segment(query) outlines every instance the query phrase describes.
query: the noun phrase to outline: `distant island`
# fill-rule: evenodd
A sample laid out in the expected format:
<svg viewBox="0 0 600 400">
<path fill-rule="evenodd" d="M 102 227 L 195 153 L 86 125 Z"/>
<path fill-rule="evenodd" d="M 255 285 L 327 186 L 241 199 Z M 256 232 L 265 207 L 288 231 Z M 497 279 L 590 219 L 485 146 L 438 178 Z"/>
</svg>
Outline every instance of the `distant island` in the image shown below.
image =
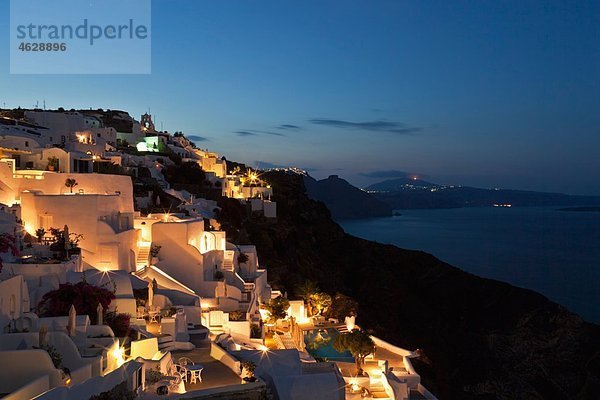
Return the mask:
<svg viewBox="0 0 600 400">
<path fill-rule="evenodd" d="M 333 175 L 325 179 L 317 180 L 309 176 L 304 177 L 307 193 L 310 198 L 323 202 L 331 212 L 334 220 L 370 218 L 401 215 L 397 210 L 410 209 L 440 209 L 474 207 L 498 207 L 571 206 L 559 211 L 599 212 L 600 206 L 591 208 L 588 204 L 600 204 L 600 196 L 583 196 L 497 188 L 489 189 L 455 185 L 444 185 L 411 178 L 391 179 L 371 185 L 364 189 L 359 189 L 337 175 Z"/>
<path fill-rule="evenodd" d="M 580 212 L 600 212 L 600 206 L 584 206 L 580 207 L 570 207 L 558 209 L 557 211 L 561 211 Z"/>
<path fill-rule="evenodd" d="M 324 203 L 330 211 L 331 215 L 334 220 L 369 218 L 391 216 L 393 208 L 389 204 L 358 188 L 336 175 L 331 175 L 327 179 L 317 180 L 309 176 L 304 176 L 304 183 L 308 196 L 313 199 Z"/>
<path fill-rule="evenodd" d="M 578 196 L 559 193 L 553 193 L 495 188 L 488 189 L 457 185 L 445 185 L 427 182 L 420 179 L 400 178 L 388 180 L 369 186 L 365 190 L 379 200 L 384 202 L 396 209 L 434 209 L 472 207 L 490 207 L 559 206 L 587 206 L 600 203 L 600 196 Z"/>
</svg>

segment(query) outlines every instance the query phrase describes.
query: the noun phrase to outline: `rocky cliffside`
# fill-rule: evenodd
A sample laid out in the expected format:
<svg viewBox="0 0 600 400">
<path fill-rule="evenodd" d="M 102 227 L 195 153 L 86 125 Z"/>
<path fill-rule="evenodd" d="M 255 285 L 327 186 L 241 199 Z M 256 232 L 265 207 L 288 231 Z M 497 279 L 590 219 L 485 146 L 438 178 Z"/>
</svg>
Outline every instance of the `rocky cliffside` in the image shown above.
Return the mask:
<svg viewBox="0 0 600 400">
<path fill-rule="evenodd" d="M 336 174 L 324 179 L 318 181 L 309 176 L 304 177 L 304 184 L 306 188 L 306 192 L 310 198 L 320 201 L 326 204 L 331 213 L 332 218 L 336 220 L 379 217 L 392 215 L 392 207 L 368 193 L 353 186 L 345 180 L 340 178 Z"/>
<path fill-rule="evenodd" d="M 372 330 L 374 334 L 400 346 L 412 349 L 421 348 L 425 356 L 415 364 L 427 387 L 442 399 L 600 399 L 600 329 L 539 294 L 496 281 L 480 278 L 457 269 L 423 252 L 405 250 L 364 240 L 348 235 L 332 219 L 324 204 L 308 199 L 302 176 L 273 171 L 262 176 L 273 185 L 279 217 L 276 223 L 256 216 L 241 222 L 238 239 L 256 244 L 261 260 L 267 267 L 274 286 L 292 294 L 296 286 L 307 278 L 317 281 L 321 289 L 331 292 L 338 291 L 353 297 L 360 302 L 359 320 L 362 326 Z M 235 232 L 237 223 L 232 223 L 229 228 Z"/>
</svg>

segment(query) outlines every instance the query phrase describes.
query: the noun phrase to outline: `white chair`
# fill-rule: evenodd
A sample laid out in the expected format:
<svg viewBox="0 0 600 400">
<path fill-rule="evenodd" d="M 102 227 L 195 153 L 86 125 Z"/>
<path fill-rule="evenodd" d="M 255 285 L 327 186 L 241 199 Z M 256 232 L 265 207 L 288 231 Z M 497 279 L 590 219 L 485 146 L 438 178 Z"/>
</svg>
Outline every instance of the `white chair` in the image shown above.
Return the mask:
<svg viewBox="0 0 600 400">
<path fill-rule="evenodd" d="M 140 306 L 141 307 L 137 307 L 136 313 L 136 317 L 139 319 L 142 319 L 147 315 L 146 312 L 145 308 Z"/>
<path fill-rule="evenodd" d="M 190 359 L 187 357 L 182 357 L 178 359 L 180 365 L 184 367 L 185 367 L 188 365 L 194 365 L 194 362 Z"/>
<path fill-rule="evenodd" d="M 153 323 L 152 322 L 158 323 L 158 319 L 157 318 L 160 312 L 161 311 L 157 308 L 153 306 L 148 310 L 149 322 L 149 323 Z"/>
<path fill-rule="evenodd" d="M 180 357 L 178 361 L 181 368 L 187 379 L 187 375 L 189 371 L 188 366 L 193 366 L 194 362 L 190 359 L 186 357 Z M 190 373 L 190 383 L 195 383 L 195 378 L 193 373 Z M 191 382 L 193 378 L 194 382 Z"/>
<path fill-rule="evenodd" d="M 182 381 L 187 382 L 187 370 L 182 366 L 178 364 L 172 363 L 171 368 L 170 375 L 175 377 Z"/>
</svg>

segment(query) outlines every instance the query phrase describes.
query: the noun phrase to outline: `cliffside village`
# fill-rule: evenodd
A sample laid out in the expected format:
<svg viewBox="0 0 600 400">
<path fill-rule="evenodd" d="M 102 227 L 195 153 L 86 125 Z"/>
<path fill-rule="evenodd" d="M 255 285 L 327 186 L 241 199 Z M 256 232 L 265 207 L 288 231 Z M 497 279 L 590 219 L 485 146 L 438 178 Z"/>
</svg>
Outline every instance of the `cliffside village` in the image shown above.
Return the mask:
<svg viewBox="0 0 600 400">
<path fill-rule="evenodd" d="M 233 243 L 222 226 L 219 197 L 235 199 L 250 213 L 277 223 L 277 204 L 273 199 L 273 188 L 261 176 L 261 172 L 232 163 L 214 152 L 199 148 L 182 133 L 158 132 L 149 113 L 136 120 L 126 112 L 105 110 L 0 110 L 0 366 L 0 394 L 5 399 L 75 400 L 84 399 L 314 399 L 436 399 L 422 384 L 410 361 L 419 353 L 400 348 L 368 334 L 359 327 L 360 318 L 345 298 L 321 292 L 308 278 L 297 299 L 272 288 L 254 245 Z M 172 181 L 165 171 L 182 168 L 204 178 L 201 182 Z"/>
</svg>

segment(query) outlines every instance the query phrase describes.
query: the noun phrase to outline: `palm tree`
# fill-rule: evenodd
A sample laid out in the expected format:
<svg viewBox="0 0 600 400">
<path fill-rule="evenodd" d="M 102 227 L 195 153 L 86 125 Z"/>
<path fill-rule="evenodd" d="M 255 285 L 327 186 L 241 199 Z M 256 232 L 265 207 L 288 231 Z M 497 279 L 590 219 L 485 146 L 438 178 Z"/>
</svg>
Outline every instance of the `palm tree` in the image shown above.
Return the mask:
<svg viewBox="0 0 600 400">
<path fill-rule="evenodd" d="M 306 280 L 304 282 L 296 287 L 296 294 L 304 300 L 306 304 L 307 308 L 307 316 L 310 317 L 313 315 L 312 304 L 313 303 L 311 297 L 315 294 L 319 292 L 319 289 L 317 285 L 314 281 Z"/>
<path fill-rule="evenodd" d="M 306 301 L 314 294 L 319 292 L 319 289 L 317 285 L 314 281 L 309 280 L 305 280 L 303 283 L 299 284 L 296 288 L 296 294 L 304 300 Z"/>
<path fill-rule="evenodd" d="M 73 193 L 73 188 L 78 185 L 77 181 L 76 180 L 71 178 L 67 178 L 65 181 L 65 186 L 69 188 L 70 188 L 70 193 Z"/>
</svg>

